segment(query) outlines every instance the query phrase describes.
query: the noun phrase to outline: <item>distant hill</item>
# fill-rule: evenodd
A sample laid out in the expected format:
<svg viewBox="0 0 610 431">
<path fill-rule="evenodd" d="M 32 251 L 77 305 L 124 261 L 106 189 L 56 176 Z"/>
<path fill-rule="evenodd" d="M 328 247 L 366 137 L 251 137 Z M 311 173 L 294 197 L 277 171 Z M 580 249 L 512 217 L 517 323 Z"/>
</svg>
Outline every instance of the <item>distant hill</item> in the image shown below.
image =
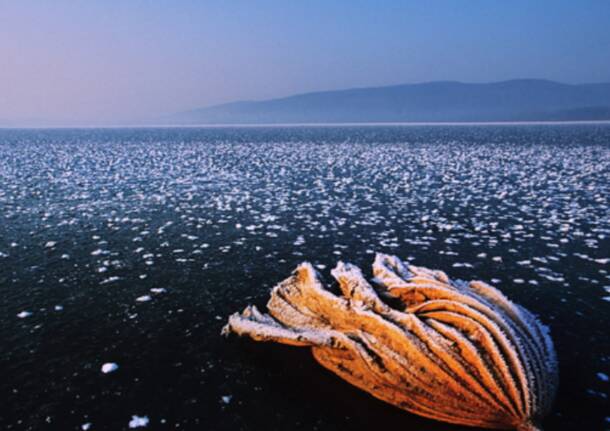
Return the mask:
<svg viewBox="0 0 610 431">
<path fill-rule="evenodd" d="M 448 81 L 308 93 L 270 100 L 236 102 L 183 112 L 161 119 L 163 123 L 173 124 L 256 123 L 319 123 L 342 122 L 445 122 L 492 121 L 558 121 L 581 120 L 610 120 L 610 83 L 570 85 L 546 80 L 521 79 L 499 82 L 474 84 Z"/>
</svg>

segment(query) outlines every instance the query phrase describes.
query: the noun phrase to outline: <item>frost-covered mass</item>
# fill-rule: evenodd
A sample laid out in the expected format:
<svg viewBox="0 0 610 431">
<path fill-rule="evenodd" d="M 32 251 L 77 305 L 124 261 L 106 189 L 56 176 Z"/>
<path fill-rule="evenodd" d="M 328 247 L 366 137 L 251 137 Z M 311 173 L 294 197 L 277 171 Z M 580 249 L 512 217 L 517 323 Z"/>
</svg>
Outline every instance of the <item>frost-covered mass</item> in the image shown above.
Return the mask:
<svg viewBox="0 0 610 431">
<path fill-rule="evenodd" d="M 236 346 L 217 337 L 225 316 L 249 303 L 264 303 L 269 289 L 301 262 L 308 260 L 327 278 L 333 262 L 342 259 L 367 268 L 374 250 L 398 256 L 418 266 L 446 269 L 455 278 L 489 280 L 513 300 L 536 312 L 551 327 L 562 366 L 562 379 L 555 416 L 550 415 L 548 429 L 584 427 L 599 428 L 609 407 L 610 387 L 596 373 L 610 374 L 608 331 L 610 324 L 610 233 L 608 203 L 610 192 L 610 125 L 591 126 L 263 128 L 76 130 L 0 130 L 0 290 L 3 297 L 1 319 L 0 429 L 42 429 L 48 415 L 55 424 L 61 418 L 63 429 L 75 429 L 92 422 L 91 429 L 122 429 L 135 411 L 166 419 L 169 429 L 243 429 L 249 424 L 266 422 L 271 429 L 334 429 L 355 423 L 372 429 L 382 414 L 389 426 L 406 428 L 410 417 L 392 415 L 338 385 L 320 389 L 319 372 L 313 365 L 296 374 L 286 369 L 296 353 L 276 352 L 277 382 L 262 372 L 264 356 L 254 361 L 239 354 Z M 357 404 L 348 416 L 340 409 L 290 409 L 296 402 L 278 388 L 297 387 L 303 404 L 332 404 L 330 393 Z M 110 360 L 120 363 L 121 371 L 107 376 L 99 372 L 102 362 Z M 229 405 L 218 401 L 228 394 L 235 396 Z M 306 368 L 308 357 L 304 352 L 299 361 Z M 171 402 L 156 397 L 163 392 Z"/>
<path fill-rule="evenodd" d="M 299 265 L 292 275 L 275 286 L 267 303 L 268 314 L 261 313 L 255 305 L 250 305 L 241 313 L 232 314 L 222 332 L 248 336 L 257 341 L 272 341 L 290 345 L 311 347 L 314 358 L 322 365 L 350 383 L 381 400 L 413 413 L 441 421 L 485 428 L 539 431 L 540 421 L 549 414 L 558 387 L 558 370 L 555 349 L 547 328 L 527 310 L 512 302 L 497 289 L 481 281 L 453 281 L 443 271 L 410 265 L 395 256 L 376 254 L 371 285 L 359 268 L 341 261 L 330 273 L 339 285 L 340 295 L 332 294 L 309 262 Z"/>
</svg>

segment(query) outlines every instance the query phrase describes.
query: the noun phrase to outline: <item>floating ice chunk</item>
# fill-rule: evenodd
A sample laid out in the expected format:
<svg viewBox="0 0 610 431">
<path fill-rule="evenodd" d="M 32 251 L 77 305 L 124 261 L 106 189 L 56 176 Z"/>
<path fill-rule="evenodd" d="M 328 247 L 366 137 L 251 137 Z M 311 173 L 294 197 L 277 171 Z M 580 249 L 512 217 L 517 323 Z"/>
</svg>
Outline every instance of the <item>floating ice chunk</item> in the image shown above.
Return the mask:
<svg viewBox="0 0 610 431">
<path fill-rule="evenodd" d="M 149 295 L 144 295 L 137 298 L 136 299 L 137 302 L 147 302 L 151 300 L 153 298 Z"/>
<path fill-rule="evenodd" d="M 100 284 L 101 285 L 108 284 L 119 280 L 121 278 L 117 276 L 112 276 L 108 278 L 101 281 Z"/>
<path fill-rule="evenodd" d="M 610 377 L 606 374 L 602 372 L 598 372 L 597 375 L 598 378 L 603 381 L 606 382 L 610 381 Z"/>
<path fill-rule="evenodd" d="M 129 423 L 129 428 L 131 429 L 141 427 L 145 427 L 147 426 L 149 422 L 149 418 L 146 416 L 142 416 L 132 415 L 132 418 Z"/>
<path fill-rule="evenodd" d="M 546 275 L 542 275 L 542 277 L 543 277 L 550 281 L 555 282 L 562 282 L 566 280 L 562 277 L 556 277 L 548 275 L 544 274 Z"/>
<path fill-rule="evenodd" d="M 592 396 L 604 399 L 606 399 L 609 397 L 605 393 L 600 391 L 596 391 L 592 389 L 587 389 L 587 393 Z"/>
<path fill-rule="evenodd" d="M 517 284 L 522 284 L 524 283 L 524 279 L 519 278 L 515 278 L 514 280 L 513 278 L 513 282 Z"/>
<path fill-rule="evenodd" d="M 82 423 L 81 428 L 84 431 L 90 430 L 89 429 L 91 428 L 92 424 L 91 422 L 88 422 L 83 424 Z"/>
<path fill-rule="evenodd" d="M 115 371 L 119 368 L 118 364 L 110 362 L 108 363 L 104 363 L 101 368 L 101 372 L 105 374 L 107 374 Z"/>
<path fill-rule="evenodd" d="M 221 397 L 221 401 L 225 404 L 229 404 L 231 402 L 232 396 L 233 395 L 226 395 Z"/>
<path fill-rule="evenodd" d="M 149 290 L 153 293 L 158 294 L 167 292 L 168 291 L 164 288 L 152 288 Z"/>
<path fill-rule="evenodd" d="M 48 241 L 47 243 L 46 241 L 45 248 L 50 248 L 54 247 L 57 243 L 56 241 Z"/>
<path fill-rule="evenodd" d="M 96 256 L 101 255 L 104 251 L 101 249 L 97 249 L 92 252 L 91 253 L 92 256 Z"/>
<path fill-rule="evenodd" d="M 469 263 L 465 263 L 455 262 L 457 263 L 453 263 L 452 267 L 457 268 L 462 267 L 469 268 L 473 268 L 473 265 Z"/>
<path fill-rule="evenodd" d="M 600 258 L 598 259 L 594 259 L 595 262 L 601 264 L 606 264 L 610 262 L 610 258 Z"/>
<path fill-rule="evenodd" d="M 61 305 L 55 305 L 54 308 L 55 311 L 61 311 L 65 308 Z"/>
<path fill-rule="evenodd" d="M 20 318 L 26 318 L 32 315 L 32 312 L 31 312 L 24 310 L 17 314 L 17 317 Z"/>
</svg>

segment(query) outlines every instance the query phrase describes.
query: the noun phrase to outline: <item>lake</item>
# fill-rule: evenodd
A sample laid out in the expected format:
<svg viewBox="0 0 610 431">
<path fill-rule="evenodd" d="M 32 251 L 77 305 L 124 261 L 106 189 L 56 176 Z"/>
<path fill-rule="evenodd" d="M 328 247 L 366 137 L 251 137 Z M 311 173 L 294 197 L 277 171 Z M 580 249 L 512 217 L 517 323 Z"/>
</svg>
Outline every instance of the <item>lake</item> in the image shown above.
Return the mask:
<svg viewBox="0 0 610 431">
<path fill-rule="evenodd" d="M 417 430 L 469 430 L 424 419 L 389 406 L 356 389 L 316 364 L 308 350 L 219 335 L 228 315 L 250 304 L 264 306 L 272 286 L 286 277 L 302 261 L 312 261 L 327 280 L 338 259 L 355 263 L 370 272 L 375 250 L 396 255 L 415 264 L 444 270 L 453 278 L 486 280 L 548 324 L 560 359 L 560 389 L 553 413 L 543 425 L 551 430 L 610 430 L 610 125 L 606 124 L 567 125 L 249 127 L 82 129 L 0 129 L 0 428 L 8 430 L 118 430 L 136 426 L 157 430 L 369 430 L 381 427 Z"/>
</svg>

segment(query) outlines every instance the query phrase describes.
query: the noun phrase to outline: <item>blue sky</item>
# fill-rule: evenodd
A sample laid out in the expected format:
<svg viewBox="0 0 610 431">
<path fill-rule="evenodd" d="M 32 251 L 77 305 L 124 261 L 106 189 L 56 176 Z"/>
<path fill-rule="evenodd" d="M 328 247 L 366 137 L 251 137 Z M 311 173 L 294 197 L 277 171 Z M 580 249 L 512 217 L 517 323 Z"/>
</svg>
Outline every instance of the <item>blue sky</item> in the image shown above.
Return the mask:
<svg viewBox="0 0 610 431">
<path fill-rule="evenodd" d="M 476 0 L 448 1 L 186 1 L 62 1 L 0 0 L 0 121 L 51 121 L 71 123 L 128 122 L 197 107 L 241 99 L 263 99 L 308 91 L 440 80 L 483 82 L 525 77 L 551 79 L 570 83 L 610 81 L 610 1 L 480 1 Z"/>
</svg>

